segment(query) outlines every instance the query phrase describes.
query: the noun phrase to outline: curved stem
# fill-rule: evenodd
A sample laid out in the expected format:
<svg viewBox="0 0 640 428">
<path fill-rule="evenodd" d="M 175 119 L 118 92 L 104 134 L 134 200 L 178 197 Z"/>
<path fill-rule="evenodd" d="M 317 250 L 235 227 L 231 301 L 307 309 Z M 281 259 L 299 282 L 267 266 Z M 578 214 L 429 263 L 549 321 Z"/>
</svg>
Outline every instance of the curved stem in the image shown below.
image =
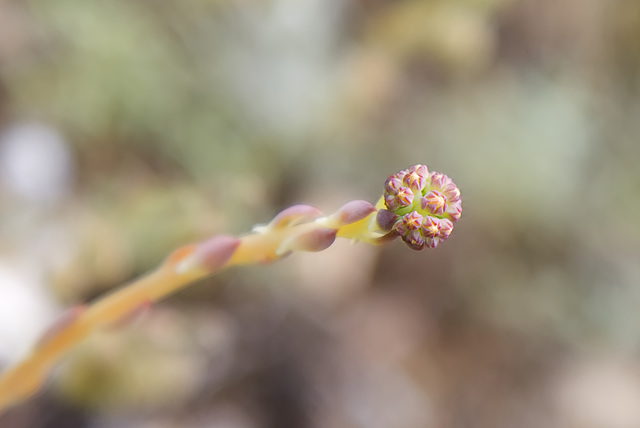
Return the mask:
<svg viewBox="0 0 640 428">
<path fill-rule="evenodd" d="M 103 327 L 116 324 L 130 315 L 154 302 L 180 290 L 195 281 L 214 274 L 231 266 L 271 262 L 292 251 L 319 251 L 330 245 L 336 236 L 377 244 L 383 243 L 383 236 L 371 227 L 376 211 L 363 218 L 359 218 L 348 224 L 334 224 L 330 217 L 300 223 L 300 218 L 280 219 L 276 225 L 264 227 L 261 231 L 238 238 L 215 237 L 207 241 L 182 247 L 174 251 L 157 269 L 109 294 L 88 306 L 74 307 L 48 330 L 25 358 L 0 375 L 0 412 L 10 406 L 25 400 L 37 392 L 45 381 L 50 371 L 68 351 L 95 331 Z"/>
</svg>

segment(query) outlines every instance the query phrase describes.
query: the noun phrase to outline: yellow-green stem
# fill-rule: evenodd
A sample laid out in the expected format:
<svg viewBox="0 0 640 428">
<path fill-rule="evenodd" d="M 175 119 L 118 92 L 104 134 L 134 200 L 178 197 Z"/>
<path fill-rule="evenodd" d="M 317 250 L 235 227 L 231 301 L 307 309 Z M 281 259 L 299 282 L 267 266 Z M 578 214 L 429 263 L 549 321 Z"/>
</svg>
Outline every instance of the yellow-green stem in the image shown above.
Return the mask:
<svg viewBox="0 0 640 428">
<path fill-rule="evenodd" d="M 25 400 L 37 392 L 45 381 L 50 371 L 69 350 L 99 328 L 116 324 L 141 307 L 170 295 L 197 280 L 213 274 L 232 266 L 269 262 L 277 259 L 282 255 L 279 251 L 286 239 L 333 225 L 329 222 L 312 221 L 281 228 L 275 228 L 241 237 L 240 242 L 230 259 L 221 266 L 209 270 L 202 263 L 189 266 L 185 269 L 179 269 L 180 263 L 195 256 L 197 244 L 184 246 L 178 249 L 157 269 L 114 292 L 109 294 L 86 308 L 81 307 L 60 325 L 53 328 L 32 350 L 23 360 L 0 375 L 0 412 L 10 406 Z M 346 225 L 335 226 L 337 236 L 349 239 L 362 241 L 372 244 L 381 243 L 376 241 L 377 234 L 370 231 L 375 212 L 365 218 Z"/>
</svg>

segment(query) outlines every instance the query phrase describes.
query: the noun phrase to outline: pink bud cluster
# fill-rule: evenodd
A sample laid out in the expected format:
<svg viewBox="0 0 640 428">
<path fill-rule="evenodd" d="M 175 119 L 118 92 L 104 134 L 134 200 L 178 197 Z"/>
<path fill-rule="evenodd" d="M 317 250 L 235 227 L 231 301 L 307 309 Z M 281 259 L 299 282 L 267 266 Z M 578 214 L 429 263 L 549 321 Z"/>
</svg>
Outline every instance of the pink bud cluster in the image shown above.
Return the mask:
<svg viewBox="0 0 640 428">
<path fill-rule="evenodd" d="M 447 239 L 453 230 L 453 223 L 460 219 L 462 209 L 459 189 L 448 176 L 437 172 L 429 172 L 425 165 L 415 165 L 390 176 L 385 183 L 384 202 L 387 210 L 395 215 L 391 224 L 387 215 L 383 227 L 393 229 L 409 247 L 419 251 L 425 247 L 434 248 L 441 242 Z"/>
</svg>

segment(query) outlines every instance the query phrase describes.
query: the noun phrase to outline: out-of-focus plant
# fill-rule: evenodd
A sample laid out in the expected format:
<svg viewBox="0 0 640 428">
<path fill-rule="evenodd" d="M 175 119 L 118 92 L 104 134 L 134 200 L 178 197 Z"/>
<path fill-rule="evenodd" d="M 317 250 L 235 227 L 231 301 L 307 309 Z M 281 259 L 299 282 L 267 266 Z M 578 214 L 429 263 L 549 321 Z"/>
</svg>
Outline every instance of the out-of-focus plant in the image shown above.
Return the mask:
<svg viewBox="0 0 640 428">
<path fill-rule="evenodd" d="M 154 271 L 89 306 L 80 305 L 70 309 L 46 331 L 28 356 L 0 377 L 0 410 L 27 399 L 41 387 L 51 369 L 68 350 L 91 334 L 94 330 L 123 323 L 149 307 L 151 303 L 178 291 L 194 281 L 236 265 L 260 264 L 275 261 L 297 251 L 317 252 L 327 248 L 339 237 L 379 246 L 399 236 L 412 249 L 434 248 L 448 238 L 461 214 L 460 191 L 450 178 L 438 172 L 429 172 L 425 165 L 414 165 L 387 178 L 383 195 L 375 205 L 359 199 L 345 204 L 333 214 L 325 216 L 317 208 L 307 205 L 295 205 L 279 213 L 269 224 L 256 226 L 250 234 L 239 237 L 223 235 L 178 248 Z"/>
</svg>

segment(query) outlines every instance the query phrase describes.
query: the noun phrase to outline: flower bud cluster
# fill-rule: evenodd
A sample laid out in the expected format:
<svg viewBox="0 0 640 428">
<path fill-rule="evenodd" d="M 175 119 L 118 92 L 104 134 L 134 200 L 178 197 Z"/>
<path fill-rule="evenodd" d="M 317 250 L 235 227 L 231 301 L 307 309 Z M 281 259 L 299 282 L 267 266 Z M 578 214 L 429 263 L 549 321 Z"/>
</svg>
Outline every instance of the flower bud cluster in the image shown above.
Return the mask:
<svg viewBox="0 0 640 428">
<path fill-rule="evenodd" d="M 381 227 L 395 231 L 411 249 L 420 250 L 426 247 L 435 248 L 441 242 L 447 239 L 453 230 L 453 224 L 460 218 L 462 209 L 459 189 L 448 176 L 437 172 L 429 172 L 425 165 L 415 165 L 390 176 L 385 183 L 385 191 L 383 197 L 386 208 L 392 215 L 378 216 L 378 221 Z"/>
</svg>

